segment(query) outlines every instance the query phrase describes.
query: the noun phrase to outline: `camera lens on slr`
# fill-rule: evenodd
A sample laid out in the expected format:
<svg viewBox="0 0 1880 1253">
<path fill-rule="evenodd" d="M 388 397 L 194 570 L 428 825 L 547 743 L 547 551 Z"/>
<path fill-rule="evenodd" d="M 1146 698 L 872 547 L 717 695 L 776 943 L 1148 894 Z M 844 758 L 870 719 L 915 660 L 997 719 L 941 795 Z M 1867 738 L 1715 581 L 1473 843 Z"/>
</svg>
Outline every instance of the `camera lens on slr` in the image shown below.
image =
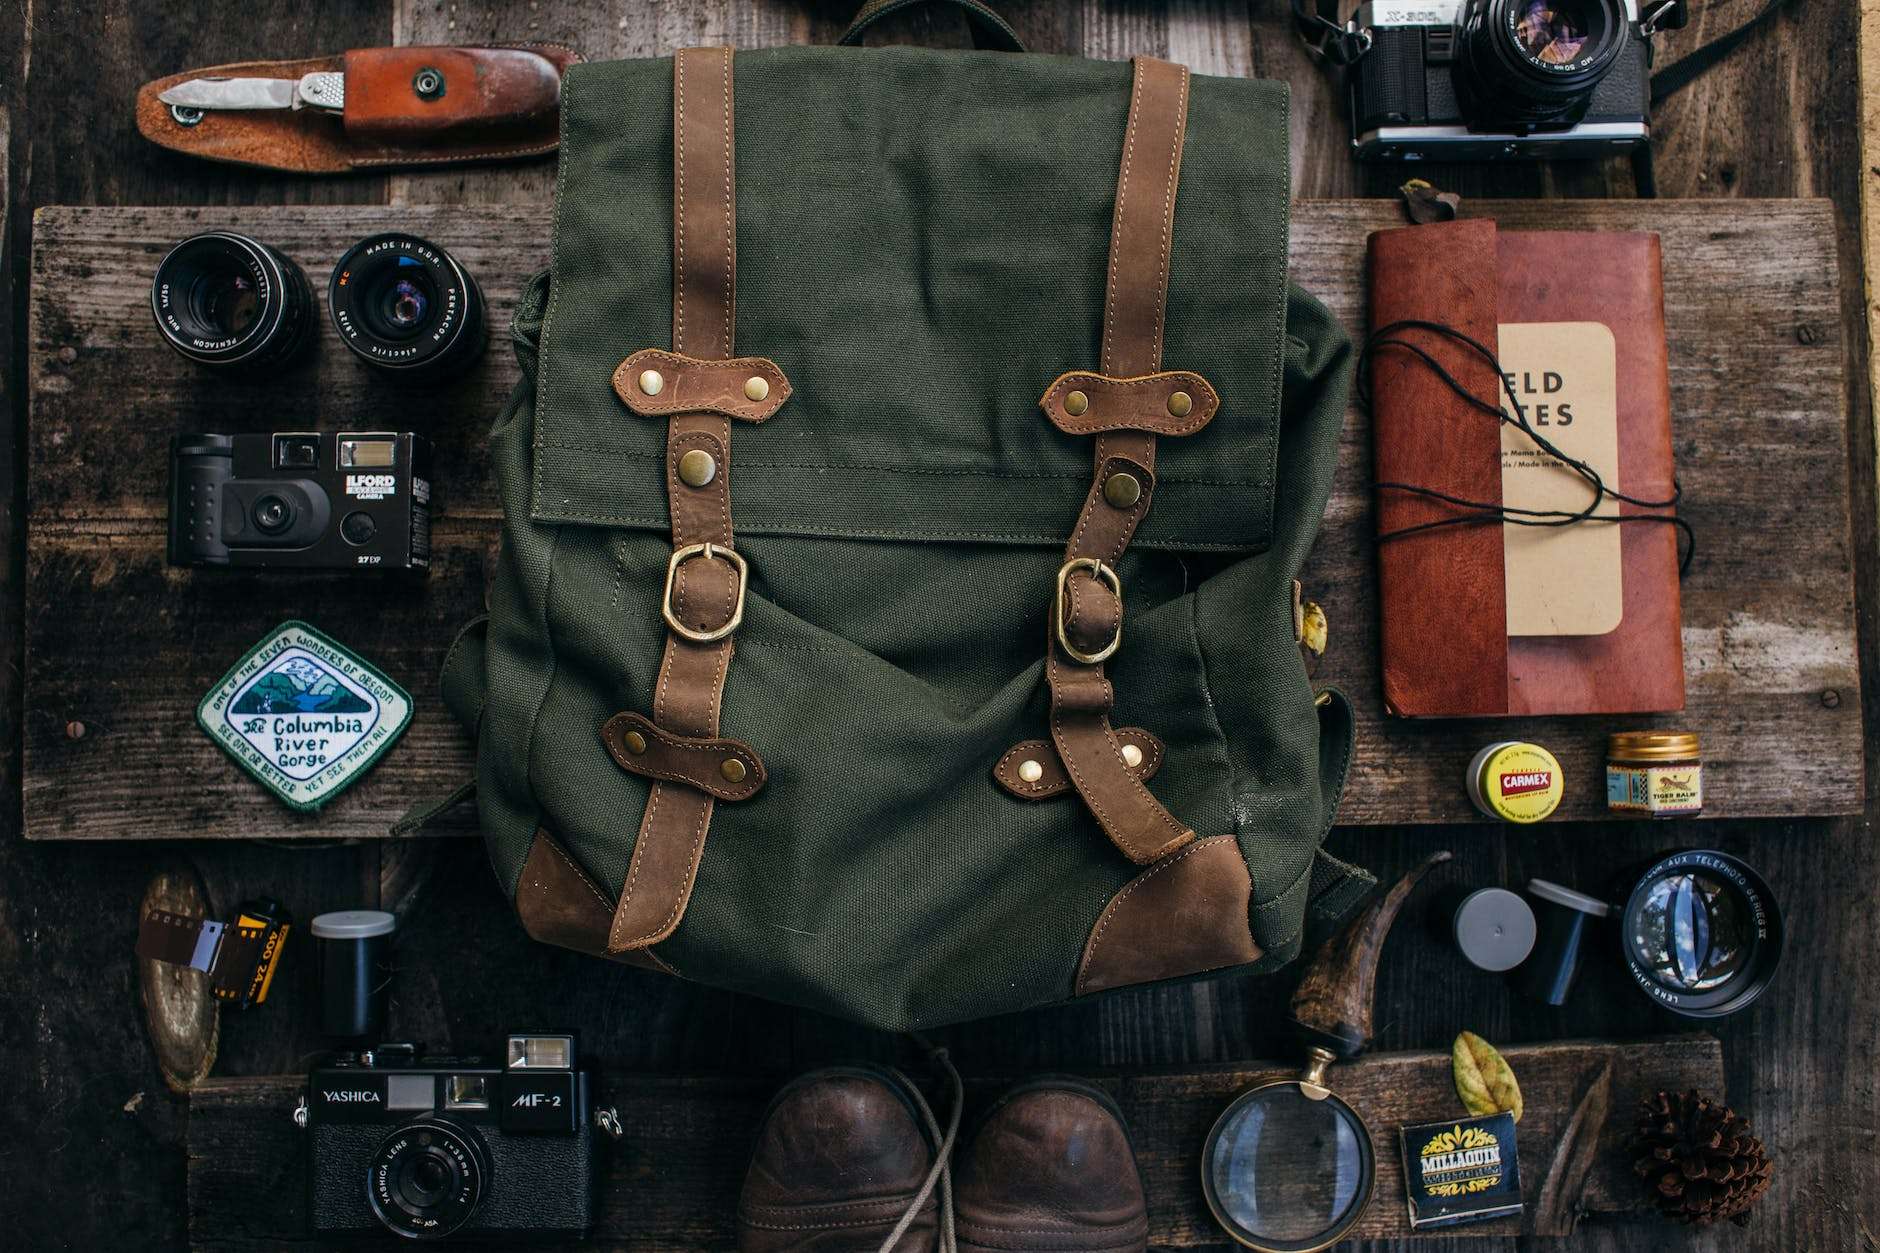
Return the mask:
<svg viewBox="0 0 1880 1253">
<path fill-rule="evenodd" d="M 287 530 L 293 524 L 296 515 L 292 504 L 281 495 L 269 493 L 258 498 L 252 508 L 251 517 L 257 529 L 268 535 L 277 535 Z"/>
<path fill-rule="evenodd" d="M 299 353 L 311 339 L 315 321 L 311 289 L 300 267 L 280 252 L 251 238 L 231 232 L 212 231 L 176 243 L 159 264 L 152 283 L 152 309 L 160 333 L 176 352 L 206 367 L 257 370 L 278 368 Z"/>
<path fill-rule="evenodd" d="M 443 249 L 416 236 L 394 232 L 362 239 L 346 252 L 333 271 L 328 294 L 332 319 L 346 345 L 366 363 L 401 376 L 431 379 L 464 370 L 481 354 L 485 341 L 483 300 L 476 281 Z"/>
<path fill-rule="evenodd" d="M 1613 65 L 1625 43 L 1629 23 L 1619 0 L 1471 0 L 1458 11 L 1460 34 L 1454 81 L 1472 128 L 1522 131 L 1568 128 L 1578 123 L 1585 115 L 1595 88 Z"/>
<path fill-rule="evenodd" d="M 394 1131 L 383 1141 L 366 1168 L 367 1201 L 383 1225 L 398 1234 L 423 1240 L 447 1237 L 469 1222 L 482 1202 L 490 1171 L 489 1151 L 473 1128 L 442 1118 L 421 1118 Z"/>
</svg>

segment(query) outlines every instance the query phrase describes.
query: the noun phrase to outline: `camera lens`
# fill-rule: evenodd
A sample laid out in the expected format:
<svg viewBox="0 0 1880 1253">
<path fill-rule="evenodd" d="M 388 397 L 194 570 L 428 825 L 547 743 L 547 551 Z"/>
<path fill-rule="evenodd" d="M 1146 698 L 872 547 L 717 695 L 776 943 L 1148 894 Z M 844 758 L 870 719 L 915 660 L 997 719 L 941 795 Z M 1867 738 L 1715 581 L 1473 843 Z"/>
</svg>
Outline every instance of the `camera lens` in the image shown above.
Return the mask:
<svg viewBox="0 0 1880 1253">
<path fill-rule="evenodd" d="M 1612 67 L 1625 42 L 1629 27 L 1619 0 L 1471 0 L 1458 13 L 1460 51 L 1454 69 L 1454 83 L 1471 129 L 1525 131 L 1570 128 L 1584 117 L 1594 89 Z"/>
<path fill-rule="evenodd" d="M 1659 858 L 1636 882 L 1621 917 L 1621 936 L 1627 968 L 1642 990 L 1673 1011 L 1689 1017 L 1717 1017 L 1738 1011 L 1757 999 L 1770 983 L 1783 948 L 1781 916 L 1767 884 L 1741 860 L 1715 850 L 1689 850 Z"/>
<path fill-rule="evenodd" d="M 483 300 L 475 280 L 444 250 L 418 237 L 391 232 L 362 240 L 347 251 L 335 268 L 329 287 L 329 306 L 334 323 L 347 346 L 369 364 L 405 377 L 433 378 L 463 370 L 481 354 L 485 339 Z"/>
<path fill-rule="evenodd" d="M 283 254 L 250 238 L 230 232 L 210 232 L 188 238 L 175 245 L 160 262 L 152 283 L 152 309 L 160 332 L 176 352 L 205 366 L 259 370 L 279 367 L 301 351 L 313 335 L 312 292 L 301 269 Z"/>
<path fill-rule="evenodd" d="M 252 506 L 251 515 L 255 527 L 266 535 L 277 535 L 288 529 L 293 523 L 296 515 L 292 504 L 282 496 L 270 493 L 259 497 Z"/>
<path fill-rule="evenodd" d="M 442 1238 L 462 1228 L 473 1217 L 482 1200 L 491 1169 L 487 1148 L 472 1127 L 440 1118 L 423 1118 L 398 1129 L 384 1140 L 368 1164 L 366 1185 L 369 1204 L 383 1225 L 397 1234 L 418 1238 Z"/>
</svg>

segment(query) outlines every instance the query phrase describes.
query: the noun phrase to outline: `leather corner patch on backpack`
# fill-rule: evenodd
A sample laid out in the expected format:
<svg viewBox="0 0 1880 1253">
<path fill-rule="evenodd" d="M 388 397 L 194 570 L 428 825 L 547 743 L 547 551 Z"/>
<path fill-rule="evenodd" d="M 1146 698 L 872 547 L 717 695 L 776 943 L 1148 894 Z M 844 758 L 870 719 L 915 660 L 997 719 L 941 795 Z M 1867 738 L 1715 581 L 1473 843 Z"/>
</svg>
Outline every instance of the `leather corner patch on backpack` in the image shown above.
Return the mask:
<svg viewBox="0 0 1880 1253">
<path fill-rule="evenodd" d="M 244 769 L 293 810 L 315 810 L 363 776 L 403 733 L 412 718 L 413 704 L 408 694 L 373 665 L 307 624 L 288 620 L 262 640 L 228 671 L 197 707 L 197 724 Z"/>
</svg>

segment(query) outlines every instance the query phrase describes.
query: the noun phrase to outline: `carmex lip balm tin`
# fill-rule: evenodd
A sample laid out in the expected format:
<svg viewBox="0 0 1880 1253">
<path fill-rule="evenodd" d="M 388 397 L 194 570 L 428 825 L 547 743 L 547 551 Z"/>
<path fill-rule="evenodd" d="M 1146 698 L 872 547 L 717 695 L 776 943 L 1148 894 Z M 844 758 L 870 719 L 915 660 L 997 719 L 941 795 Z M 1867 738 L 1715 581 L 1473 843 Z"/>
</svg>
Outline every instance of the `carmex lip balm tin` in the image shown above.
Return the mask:
<svg viewBox="0 0 1880 1253">
<path fill-rule="evenodd" d="M 1467 792 L 1476 808 L 1486 816 L 1513 823 L 1537 823 L 1551 815 L 1560 803 L 1564 789 L 1563 772 L 1557 759 L 1546 749 L 1536 744 L 1516 741 L 1502 741 L 1486 745 L 1472 760 L 1466 779 Z"/>
</svg>

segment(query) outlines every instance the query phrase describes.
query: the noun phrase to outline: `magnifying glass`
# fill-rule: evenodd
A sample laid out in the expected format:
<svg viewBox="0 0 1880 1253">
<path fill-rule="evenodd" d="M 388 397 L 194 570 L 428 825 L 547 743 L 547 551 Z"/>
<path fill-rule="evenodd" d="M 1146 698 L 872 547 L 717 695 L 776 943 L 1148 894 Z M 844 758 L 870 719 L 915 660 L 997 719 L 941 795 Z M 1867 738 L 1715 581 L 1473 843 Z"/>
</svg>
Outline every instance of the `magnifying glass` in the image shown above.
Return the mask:
<svg viewBox="0 0 1880 1253">
<path fill-rule="evenodd" d="M 1291 1019 L 1305 1046 L 1307 1061 L 1299 1076 L 1263 1082 L 1241 1093 L 1218 1118 L 1204 1144 L 1201 1179 L 1207 1205 L 1225 1232 L 1243 1246 L 1266 1253 L 1315 1253 L 1340 1241 L 1365 1214 L 1375 1184 L 1375 1159 L 1371 1133 L 1358 1112 L 1329 1087 L 1328 1072 L 1337 1061 L 1353 1058 L 1363 1050 L 1370 1037 L 1378 957 L 1391 926 L 1412 889 L 1428 870 L 1452 856 L 1446 851 L 1432 855 L 1381 896 L 1320 951 L 1291 1002 Z"/>
</svg>

